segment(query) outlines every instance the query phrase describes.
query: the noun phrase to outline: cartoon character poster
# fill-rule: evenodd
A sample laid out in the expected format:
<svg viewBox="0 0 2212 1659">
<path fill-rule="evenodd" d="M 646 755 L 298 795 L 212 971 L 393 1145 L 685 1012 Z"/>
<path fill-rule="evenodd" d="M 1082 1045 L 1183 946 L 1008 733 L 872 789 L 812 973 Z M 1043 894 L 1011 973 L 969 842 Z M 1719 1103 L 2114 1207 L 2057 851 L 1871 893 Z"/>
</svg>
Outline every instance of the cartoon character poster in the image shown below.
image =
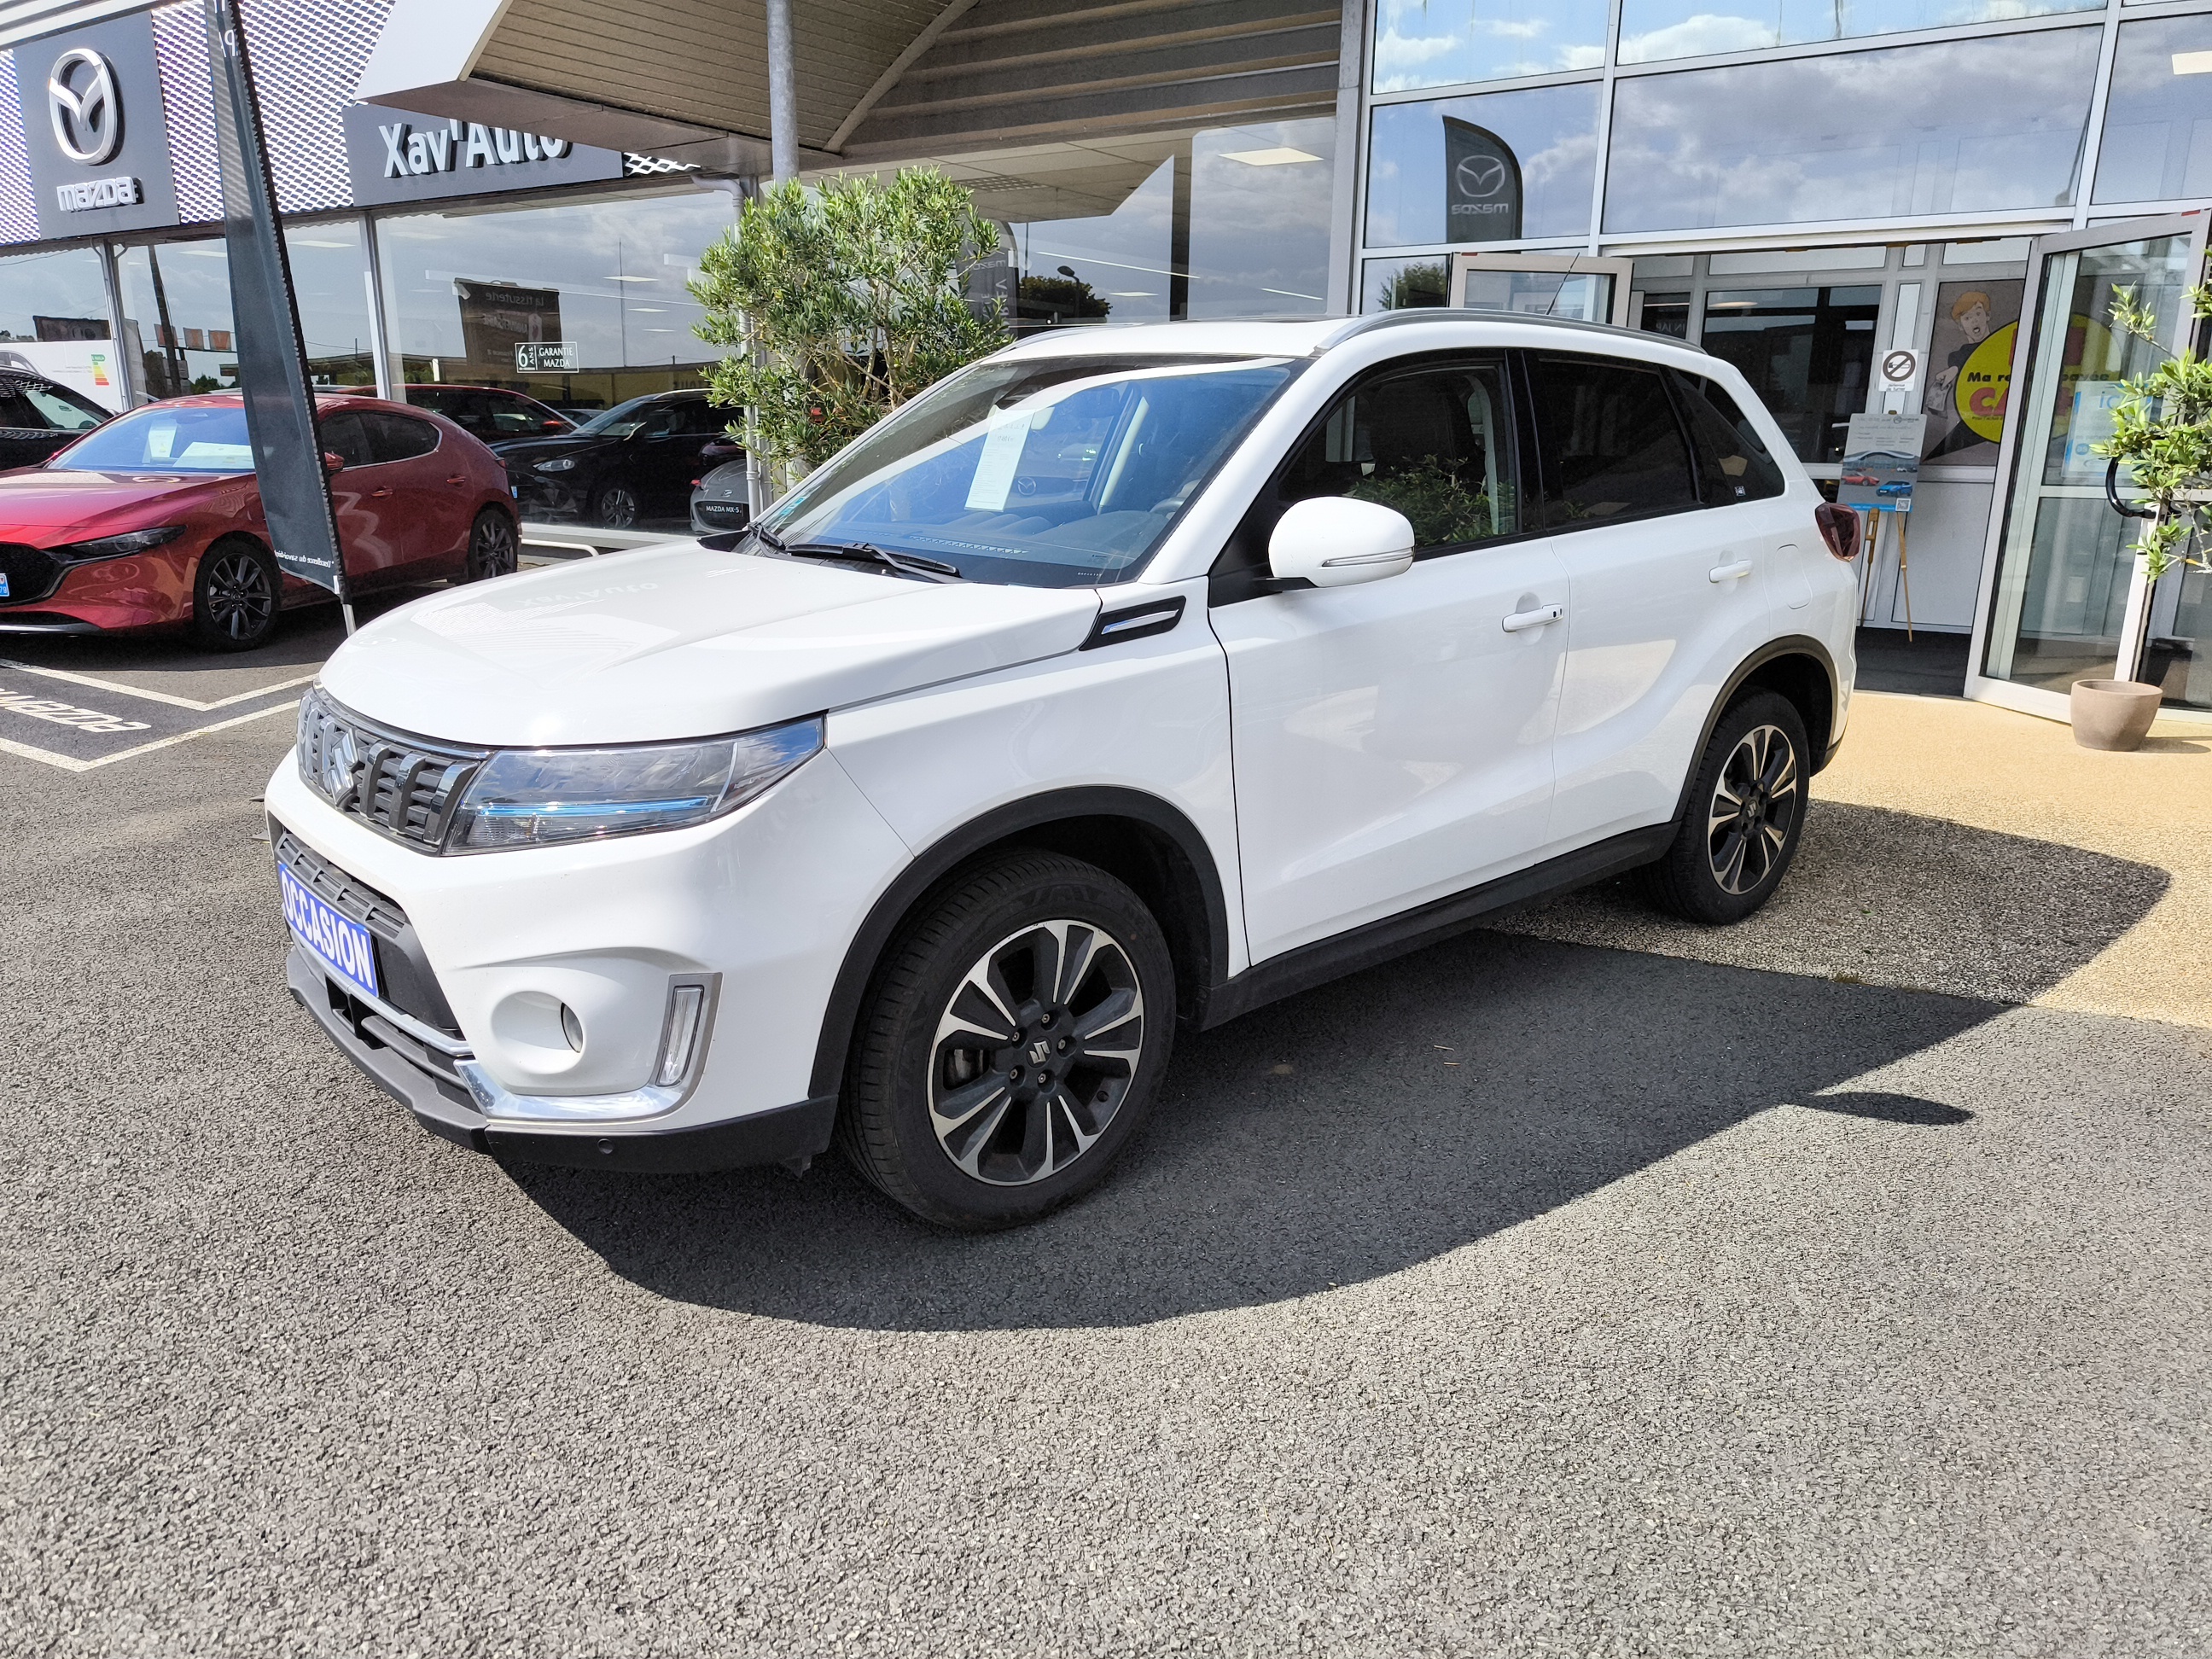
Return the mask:
<svg viewBox="0 0 2212 1659">
<path fill-rule="evenodd" d="M 1954 465 L 1995 465 L 2010 387 L 2011 368 L 2024 289 L 2021 278 L 1998 281 L 1944 283 L 1938 287 L 1924 404 L 1927 419 L 1923 459 Z"/>
</svg>

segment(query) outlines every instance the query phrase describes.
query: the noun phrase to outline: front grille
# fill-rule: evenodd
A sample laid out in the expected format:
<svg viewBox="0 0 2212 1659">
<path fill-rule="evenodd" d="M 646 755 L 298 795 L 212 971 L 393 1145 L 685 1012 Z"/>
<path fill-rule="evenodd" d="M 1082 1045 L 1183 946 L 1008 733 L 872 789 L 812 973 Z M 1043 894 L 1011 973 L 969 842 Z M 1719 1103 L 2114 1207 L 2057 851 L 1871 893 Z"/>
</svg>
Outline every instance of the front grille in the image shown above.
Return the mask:
<svg viewBox="0 0 2212 1659">
<path fill-rule="evenodd" d="M 462 796 L 489 751 L 434 741 L 378 726 L 349 711 L 317 689 L 301 702 L 296 751 L 302 776 L 311 788 L 341 811 L 389 837 L 430 852 L 439 849 Z"/>
<path fill-rule="evenodd" d="M 58 586 L 68 565 L 46 550 L 26 544 L 0 542 L 0 574 L 6 577 L 4 598 L 0 598 L 0 605 L 46 599 Z"/>
</svg>

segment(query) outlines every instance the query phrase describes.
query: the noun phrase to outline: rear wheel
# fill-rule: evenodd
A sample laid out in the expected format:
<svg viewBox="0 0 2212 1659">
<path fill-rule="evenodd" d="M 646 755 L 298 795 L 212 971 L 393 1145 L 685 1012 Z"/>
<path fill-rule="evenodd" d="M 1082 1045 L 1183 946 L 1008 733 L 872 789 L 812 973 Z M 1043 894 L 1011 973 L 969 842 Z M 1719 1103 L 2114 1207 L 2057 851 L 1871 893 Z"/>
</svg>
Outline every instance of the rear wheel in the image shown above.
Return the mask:
<svg viewBox="0 0 2212 1659">
<path fill-rule="evenodd" d="M 914 1214 L 941 1225 L 977 1231 L 1034 1220 L 1097 1183 L 1135 1132 L 1161 1085 L 1174 1030 L 1175 992 L 1171 959 L 1157 923 L 1132 890 L 1097 867 L 1051 853 L 1022 853 L 975 869 L 950 887 L 893 946 L 870 992 L 848 1066 L 840 1145 L 861 1174 Z"/>
<path fill-rule="evenodd" d="M 512 574 L 519 568 L 519 535 L 514 521 L 497 507 L 487 507 L 478 514 L 471 532 L 463 580 L 472 582 Z"/>
<path fill-rule="evenodd" d="M 1723 713 L 1701 757 L 1676 839 L 1662 859 L 1644 872 L 1645 890 L 1659 907 L 1690 921 L 1715 925 L 1741 921 L 1770 899 L 1794 858 L 1802 830 L 1809 775 L 1808 740 L 1802 720 L 1795 706 L 1777 693 L 1761 690 L 1742 697 Z"/>
<path fill-rule="evenodd" d="M 635 491 L 629 485 L 617 483 L 602 485 L 592 498 L 590 512 L 592 521 L 599 526 L 623 529 L 634 526 L 640 515 L 640 503 Z"/>
<path fill-rule="evenodd" d="M 217 542 L 202 555 L 195 577 L 192 621 L 195 634 L 203 643 L 219 651 L 250 650 L 266 641 L 275 631 L 282 592 L 281 574 L 272 554 L 256 543 L 237 538 Z"/>
</svg>

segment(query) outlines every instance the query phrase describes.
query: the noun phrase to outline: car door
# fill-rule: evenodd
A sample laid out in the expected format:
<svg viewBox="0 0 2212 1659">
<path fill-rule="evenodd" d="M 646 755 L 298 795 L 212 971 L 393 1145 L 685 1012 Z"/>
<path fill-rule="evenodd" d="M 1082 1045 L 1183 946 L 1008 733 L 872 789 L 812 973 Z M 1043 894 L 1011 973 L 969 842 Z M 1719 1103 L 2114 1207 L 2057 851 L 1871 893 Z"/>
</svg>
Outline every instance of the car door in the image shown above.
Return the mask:
<svg viewBox="0 0 2212 1659">
<path fill-rule="evenodd" d="M 650 509 L 665 512 L 678 501 L 687 501 L 691 482 L 702 472 L 702 456 L 706 447 L 722 430 L 724 420 L 703 398 L 678 399 L 666 408 L 665 425 L 658 416 L 642 439 L 639 482 L 641 496 Z"/>
<path fill-rule="evenodd" d="M 1547 531 L 1567 576 L 1570 593 L 1557 746 L 1558 783 L 1548 839 L 1562 851 L 1672 817 L 1708 713 L 1730 672 L 1765 634 L 1773 555 L 1733 504 L 1705 506 L 1680 398 L 1662 365 L 1583 353 L 1530 352 L 1523 361 L 1542 465 L 1529 511 Z"/>
<path fill-rule="evenodd" d="M 380 514 L 396 580 L 424 578 L 466 547 L 475 498 L 464 459 L 445 448 L 448 434 L 428 419 L 390 410 L 360 410 L 377 464 L 378 487 L 371 497 Z M 471 441 L 464 437 L 452 440 L 456 446 Z"/>
<path fill-rule="evenodd" d="M 1255 506 L 1217 570 L 1212 623 L 1227 653 L 1232 710 L 1232 755 L 1249 951 L 1256 961 L 1481 883 L 1541 857 L 1553 788 L 1552 744 L 1568 583 L 1552 550 L 1518 522 L 1515 416 L 1503 354 L 1414 360 L 1369 375 L 1339 398 Z M 1293 501 L 1332 494 L 1380 502 L 1402 511 L 1415 527 L 1417 559 L 1407 574 L 1353 586 L 1275 592 L 1263 578 L 1267 535 Z"/>
<path fill-rule="evenodd" d="M 27 395 L 25 383 L 12 379 L 0 380 L 0 470 L 37 465 L 59 448 L 66 440 L 64 434 L 53 429 Z"/>
<path fill-rule="evenodd" d="M 349 581 L 368 589 L 390 580 L 393 559 L 383 503 L 391 493 L 382 469 L 377 465 L 362 410 L 341 410 L 324 416 L 319 423 L 320 442 L 326 455 L 336 454 L 343 464 L 328 480 L 342 554 Z"/>
</svg>

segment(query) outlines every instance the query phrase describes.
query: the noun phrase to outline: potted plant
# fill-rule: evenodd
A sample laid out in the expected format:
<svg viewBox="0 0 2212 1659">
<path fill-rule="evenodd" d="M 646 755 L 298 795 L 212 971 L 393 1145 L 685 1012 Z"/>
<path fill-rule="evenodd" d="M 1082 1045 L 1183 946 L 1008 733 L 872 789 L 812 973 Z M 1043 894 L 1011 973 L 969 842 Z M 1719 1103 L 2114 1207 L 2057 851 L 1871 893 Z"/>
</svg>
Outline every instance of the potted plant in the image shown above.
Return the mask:
<svg viewBox="0 0 2212 1659">
<path fill-rule="evenodd" d="M 2171 355 L 2159 343 L 2156 313 L 2137 301 L 2132 288 L 2117 288 L 2110 313 L 2114 327 L 2148 345 L 2164 359 L 2150 372 L 2126 381 L 2110 438 L 2092 446 L 2093 453 L 2107 459 L 2106 494 L 2115 512 L 2148 520 L 2135 549 L 2151 586 L 2176 567 L 2210 568 L 2199 544 L 2212 503 L 2212 364 L 2188 350 Z M 2129 750 L 2139 746 L 2159 710 L 2163 688 L 2139 678 L 2146 641 L 2140 629 L 2130 635 L 2130 660 L 2122 663 L 2120 679 L 2076 681 L 2071 689 L 2071 716 L 2077 742 L 2091 749 Z M 2197 318 L 2212 315 L 2212 290 L 2202 285 L 2188 289 L 2187 301 Z M 2123 465 L 2147 504 L 2131 507 L 2120 500 L 2116 485 Z"/>
</svg>

